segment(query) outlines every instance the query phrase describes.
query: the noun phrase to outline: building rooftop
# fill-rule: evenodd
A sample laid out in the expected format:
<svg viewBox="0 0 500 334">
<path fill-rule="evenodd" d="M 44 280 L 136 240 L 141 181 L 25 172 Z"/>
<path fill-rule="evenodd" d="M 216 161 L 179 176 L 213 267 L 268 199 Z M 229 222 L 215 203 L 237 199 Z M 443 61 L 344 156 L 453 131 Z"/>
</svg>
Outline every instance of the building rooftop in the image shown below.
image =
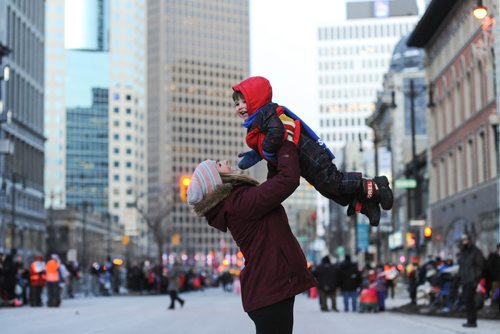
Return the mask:
<svg viewBox="0 0 500 334">
<path fill-rule="evenodd" d="M 407 44 L 408 46 L 421 48 L 425 47 L 440 26 L 448 15 L 461 1 L 451 0 L 434 0 L 429 5 L 427 9 L 408 39 Z"/>
</svg>

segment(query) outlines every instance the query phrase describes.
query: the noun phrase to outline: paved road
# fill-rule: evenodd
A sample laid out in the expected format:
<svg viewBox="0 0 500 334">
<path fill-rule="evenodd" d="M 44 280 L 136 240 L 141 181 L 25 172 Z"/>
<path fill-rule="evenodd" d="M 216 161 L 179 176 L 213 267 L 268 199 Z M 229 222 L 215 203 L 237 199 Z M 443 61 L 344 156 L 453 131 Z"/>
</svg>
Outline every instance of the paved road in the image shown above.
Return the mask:
<svg viewBox="0 0 500 334">
<path fill-rule="evenodd" d="M 196 292 L 181 294 L 186 301 L 186 306 L 172 310 L 167 310 L 169 299 L 167 295 L 153 296 L 128 296 L 79 298 L 71 300 L 64 300 L 61 308 L 32 308 L 28 307 L 14 308 L 0 308 L 0 334 L 48 333 L 52 334 L 109 333 L 122 333 L 145 334 L 157 333 L 182 334 L 255 334 L 253 324 L 242 309 L 240 296 L 217 289 L 209 289 L 204 292 Z M 370 314 L 320 312 L 317 300 L 308 299 L 304 294 L 296 297 L 294 334 L 346 333 L 353 334 L 433 334 L 465 333 L 500 334 L 500 321 L 481 320 L 477 329 L 462 329 L 463 320 L 445 318 L 407 315 L 389 312 Z M 388 300 L 389 307 L 406 302 L 402 299 Z"/>
</svg>

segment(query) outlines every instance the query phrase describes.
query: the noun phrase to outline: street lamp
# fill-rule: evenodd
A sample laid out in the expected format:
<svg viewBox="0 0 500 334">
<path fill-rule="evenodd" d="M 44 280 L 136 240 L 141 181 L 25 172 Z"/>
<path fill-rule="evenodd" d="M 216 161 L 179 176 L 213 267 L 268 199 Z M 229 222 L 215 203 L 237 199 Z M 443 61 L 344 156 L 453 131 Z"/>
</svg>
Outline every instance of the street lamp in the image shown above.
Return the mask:
<svg viewBox="0 0 500 334">
<path fill-rule="evenodd" d="M 3 72 L 1 78 L 0 76 L 0 80 L 5 81 L 5 82 L 9 81 L 10 75 L 10 67 L 7 65 L 5 65 L 3 69 Z"/>
<path fill-rule="evenodd" d="M 25 181 L 24 177 L 20 177 L 17 173 L 13 172 L 11 176 L 11 197 L 12 195 L 11 202 L 11 240 L 12 248 L 16 248 L 16 232 L 17 234 L 16 227 L 16 195 L 17 197 L 16 191 L 16 187 L 20 180 L 24 188 L 25 185 Z"/>
<path fill-rule="evenodd" d="M 93 209 L 93 204 L 86 201 L 82 201 L 81 206 L 83 211 L 82 220 L 82 267 L 84 271 L 86 270 L 87 262 L 87 250 L 86 252 L 87 244 L 86 236 L 87 215 L 87 211 L 89 207 Z"/>
<path fill-rule="evenodd" d="M 409 165 L 410 169 L 409 173 L 411 177 L 413 185 L 404 186 L 408 189 L 408 220 L 412 219 L 416 219 L 418 214 L 422 213 L 418 208 L 422 209 L 422 204 L 421 197 L 419 201 L 418 194 L 424 190 L 425 182 L 422 184 L 418 174 L 418 163 L 416 147 L 416 128 L 417 124 L 416 117 L 416 110 L 415 99 L 426 90 L 428 94 L 427 108 L 435 108 L 433 93 L 434 87 L 432 83 L 427 85 L 420 85 L 419 89 L 416 90 L 415 79 L 409 79 L 409 84 L 408 91 L 406 87 L 402 88 L 403 94 L 409 98 L 410 113 L 409 117 L 411 134 L 411 159 Z M 410 231 L 409 221 L 404 225 L 404 234 Z M 396 108 L 396 105 L 393 90 L 392 95 L 392 108 Z M 408 253 L 409 250 L 405 244 L 404 249 L 406 257 L 410 255 Z M 420 252 L 416 248 L 417 253 Z"/>
<path fill-rule="evenodd" d="M 6 82 L 9 81 L 10 75 L 10 69 L 8 65 L 5 65 L 3 68 L 2 74 L 0 77 L 0 114 L 3 114 L 3 106 L 2 91 L 2 87 L 1 83 L 2 81 Z M 0 64 L 2 63 L 2 59 L 3 57 L 8 55 L 11 51 L 9 48 L 4 45 L 0 43 Z"/>
<path fill-rule="evenodd" d="M 488 8 L 483 5 L 482 0 L 478 0 L 476 5 L 473 9 L 473 14 L 477 19 L 481 20 L 485 18 L 488 14 Z"/>
</svg>

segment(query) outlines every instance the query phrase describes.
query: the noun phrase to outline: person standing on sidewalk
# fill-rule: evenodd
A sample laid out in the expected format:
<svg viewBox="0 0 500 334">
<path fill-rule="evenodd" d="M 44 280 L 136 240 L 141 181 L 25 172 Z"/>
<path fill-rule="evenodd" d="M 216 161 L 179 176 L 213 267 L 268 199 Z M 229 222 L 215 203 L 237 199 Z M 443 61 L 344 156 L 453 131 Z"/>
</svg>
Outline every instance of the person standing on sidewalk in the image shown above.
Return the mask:
<svg viewBox="0 0 500 334">
<path fill-rule="evenodd" d="M 47 292 L 48 298 L 47 307 L 58 307 L 60 304 L 60 289 L 59 285 L 60 281 L 59 266 L 59 258 L 57 254 L 52 254 L 50 259 L 46 264 L 46 270 Z"/>
<path fill-rule="evenodd" d="M 268 179 L 261 184 L 249 177 L 235 172 L 227 161 L 205 160 L 196 168 L 188 188 L 188 203 L 193 205 L 194 213 L 206 217 L 209 225 L 223 232 L 229 231 L 245 258 L 245 266 L 240 275 L 242 302 L 244 310 L 254 322 L 257 334 L 291 334 L 293 330 L 294 315 L 293 315 L 295 296 L 316 285 L 315 279 L 308 268 L 305 256 L 290 227 L 286 213 L 281 203 L 293 193 L 300 183 L 300 170 L 298 150 L 294 143 L 286 140 L 277 153 L 277 166 L 268 163 Z"/>
<path fill-rule="evenodd" d="M 30 305 L 33 307 L 38 307 L 43 305 L 41 299 L 41 295 L 44 287 L 46 283 L 46 278 L 45 263 L 41 255 L 35 255 L 34 260 L 31 264 L 29 272 L 30 272 Z"/>
<path fill-rule="evenodd" d="M 336 291 L 338 283 L 338 274 L 337 269 L 335 265 L 331 264 L 330 257 L 327 255 L 322 258 L 320 265 L 319 265 L 313 270 L 313 274 L 318 281 L 319 302 L 321 311 L 328 312 L 328 299 L 331 299 L 332 309 L 333 311 L 338 312 L 336 304 Z"/>
<path fill-rule="evenodd" d="M 482 252 L 473 244 L 469 235 L 464 233 L 461 237 L 459 260 L 459 277 L 462 288 L 462 297 L 466 308 L 467 322 L 463 324 L 463 327 L 477 327 L 477 311 L 475 305 L 475 299 L 476 291 L 483 271 L 484 261 Z"/>
<path fill-rule="evenodd" d="M 500 314 L 500 243 L 498 243 L 496 247 L 496 251 L 489 254 L 487 261 L 488 272 L 489 272 L 491 283 L 491 293 L 492 301 L 491 306 L 496 308 Z"/>
<path fill-rule="evenodd" d="M 357 306 L 358 290 L 361 285 L 361 274 L 358 268 L 356 263 L 351 262 L 351 256 L 346 253 L 344 262 L 340 265 L 341 280 L 341 284 L 340 286 L 342 291 L 344 304 L 344 311 L 347 312 L 349 311 L 349 300 L 351 300 L 352 309 L 353 313 L 357 311 Z"/>
</svg>

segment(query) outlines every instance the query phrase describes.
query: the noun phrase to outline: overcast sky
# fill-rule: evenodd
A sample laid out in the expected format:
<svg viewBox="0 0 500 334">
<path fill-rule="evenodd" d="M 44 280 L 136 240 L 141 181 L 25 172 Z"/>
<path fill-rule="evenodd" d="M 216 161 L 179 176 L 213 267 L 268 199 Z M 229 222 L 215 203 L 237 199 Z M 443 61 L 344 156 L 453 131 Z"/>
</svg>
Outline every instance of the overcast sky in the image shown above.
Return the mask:
<svg viewBox="0 0 500 334">
<path fill-rule="evenodd" d="M 251 75 L 260 75 L 266 77 L 270 80 L 273 87 L 274 102 L 285 105 L 297 114 L 314 129 L 318 130 L 319 126 L 317 114 L 317 91 L 316 30 L 319 25 L 330 24 L 345 20 L 345 0 L 250 0 L 251 50 Z M 425 0 L 417 0 L 420 12 L 423 13 Z"/>
<path fill-rule="evenodd" d="M 273 98 L 274 102 L 287 106 L 313 128 L 318 129 L 317 119 L 316 50 L 316 28 L 321 23 L 333 23 L 340 20 L 344 20 L 345 14 L 344 0 L 250 0 L 251 48 L 251 75 L 260 75 L 269 79 L 273 87 Z"/>
</svg>

